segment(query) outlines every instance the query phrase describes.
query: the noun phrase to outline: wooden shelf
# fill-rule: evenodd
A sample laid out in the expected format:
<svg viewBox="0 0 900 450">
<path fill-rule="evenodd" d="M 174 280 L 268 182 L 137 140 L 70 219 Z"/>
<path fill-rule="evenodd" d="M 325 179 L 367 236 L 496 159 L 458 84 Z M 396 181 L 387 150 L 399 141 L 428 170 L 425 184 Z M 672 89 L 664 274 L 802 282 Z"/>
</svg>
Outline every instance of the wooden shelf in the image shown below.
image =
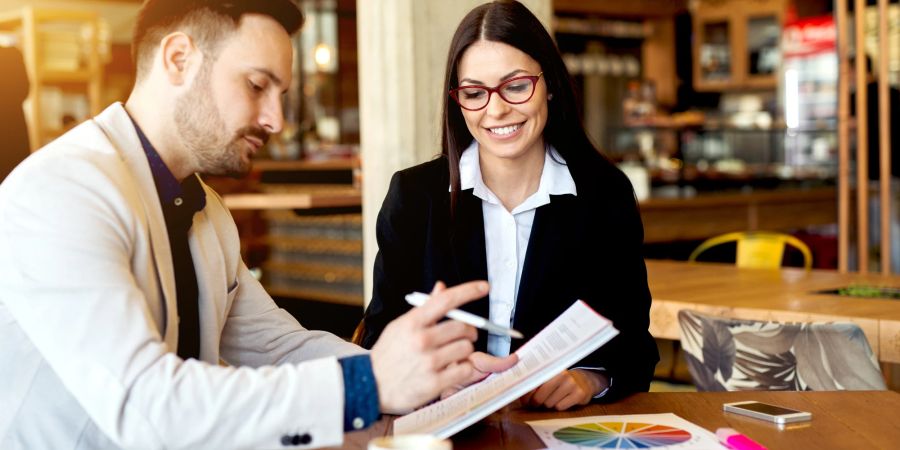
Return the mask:
<svg viewBox="0 0 900 450">
<path fill-rule="evenodd" d="M 62 9 L 38 8 L 34 8 L 34 19 L 41 22 L 88 22 L 96 20 L 97 16 L 94 12 Z"/>
<path fill-rule="evenodd" d="M 308 192 L 288 193 L 270 193 L 258 194 L 254 193 L 240 194 L 231 194 L 224 196 L 225 205 L 231 210 L 244 209 L 303 209 L 349 207 L 361 206 L 361 193 L 357 191 L 352 193 L 340 194 L 320 194 Z"/>
<path fill-rule="evenodd" d="M 260 160 L 254 161 L 253 165 L 254 171 L 279 171 L 322 170 L 352 170 L 360 166 L 359 158 L 346 158 L 322 160 L 318 161 L 304 160 L 285 161 L 275 160 Z"/>
<path fill-rule="evenodd" d="M 99 18 L 95 12 L 26 6 L 17 10 L 0 13 L 0 30 L 17 32 L 20 36 L 20 47 L 29 77 L 29 91 L 27 115 L 29 138 L 33 151 L 41 147 L 47 141 L 47 137 L 57 137 L 57 130 L 47 130 L 43 120 L 41 96 L 47 86 L 61 87 L 69 91 L 83 92 L 88 101 L 90 116 L 101 113 L 102 64 L 100 60 L 99 43 Z M 42 62 L 43 30 L 47 25 L 65 24 L 74 30 L 73 35 L 80 39 L 81 32 L 86 27 L 92 30 L 91 39 L 82 43 L 87 57 L 84 63 L 86 67 L 71 71 L 61 70 L 45 70 Z"/>
<path fill-rule="evenodd" d="M 267 292 L 274 297 L 281 297 L 322 301 L 324 302 L 362 307 L 364 303 L 362 295 L 340 294 L 315 290 L 278 288 L 267 287 Z"/>
<path fill-rule="evenodd" d="M 93 81 L 94 75 L 86 69 L 75 71 L 42 70 L 41 71 L 39 77 L 41 82 L 45 84 L 64 83 L 89 83 Z"/>
<path fill-rule="evenodd" d="M 290 251 L 301 251 L 309 253 L 321 253 L 357 255 L 362 255 L 362 241 L 358 239 L 316 238 L 304 237 L 300 237 L 292 235 L 280 235 L 271 233 L 262 241 L 271 247 L 278 246 L 281 250 Z"/>
</svg>

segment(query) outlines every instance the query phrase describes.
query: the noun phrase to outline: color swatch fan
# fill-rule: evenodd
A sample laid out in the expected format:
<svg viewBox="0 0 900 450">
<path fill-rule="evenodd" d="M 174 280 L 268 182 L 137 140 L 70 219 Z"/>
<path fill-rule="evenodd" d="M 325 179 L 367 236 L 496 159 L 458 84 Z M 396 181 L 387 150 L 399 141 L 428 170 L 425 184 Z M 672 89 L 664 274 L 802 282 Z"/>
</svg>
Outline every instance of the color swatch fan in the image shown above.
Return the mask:
<svg viewBox="0 0 900 450">
<path fill-rule="evenodd" d="M 659 414 L 616 416 L 604 416 L 558 419 L 528 422 L 549 449 L 589 449 L 593 448 L 606 449 L 717 449 L 722 448 L 714 434 L 683 419 L 674 414 Z"/>
<path fill-rule="evenodd" d="M 588 423 L 562 428 L 553 433 L 554 437 L 564 442 L 584 447 L 612 449 L 625 448 L 649 448 L 679 444 L 690 440 L 692 434 L 682 429 L 662 425 L 632 422 L 606 422 L 602 423 Z"/>
</svg>

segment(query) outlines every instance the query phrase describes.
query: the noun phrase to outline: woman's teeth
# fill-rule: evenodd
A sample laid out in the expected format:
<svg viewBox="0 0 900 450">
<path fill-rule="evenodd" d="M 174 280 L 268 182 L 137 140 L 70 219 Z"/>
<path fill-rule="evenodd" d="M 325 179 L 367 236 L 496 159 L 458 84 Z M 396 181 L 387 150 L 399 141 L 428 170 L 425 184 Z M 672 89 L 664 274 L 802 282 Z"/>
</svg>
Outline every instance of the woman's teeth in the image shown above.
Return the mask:
<svg viewBox="0 0 900 450">
<path fill-rule="evenodd" d="M 521 124 L 517 124 L 515 125 L 496 128 L 490 128 L 491 132 L 498 135 L 508 135 L 518 130 L 521 126 Z"/>
</svg>

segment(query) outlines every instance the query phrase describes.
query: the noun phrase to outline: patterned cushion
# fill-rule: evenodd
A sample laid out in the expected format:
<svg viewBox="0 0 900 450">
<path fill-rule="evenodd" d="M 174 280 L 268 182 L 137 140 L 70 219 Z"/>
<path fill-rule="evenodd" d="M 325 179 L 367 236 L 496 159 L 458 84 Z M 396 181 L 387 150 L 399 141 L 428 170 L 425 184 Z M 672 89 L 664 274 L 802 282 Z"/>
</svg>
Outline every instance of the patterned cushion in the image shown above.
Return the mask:
<svg viewBox="0 0 900 450">
<path fill-rule="evenodd" d="M 682 337 L 681 341 L 691 374 L 699 391 L 776 390 L 881 390 L 886 389 L 877 361 L 862 330 L 854 323 L 788 323 L 734 319 L 709 316 L 682 309 L 678 314 Z"/>
</svg>

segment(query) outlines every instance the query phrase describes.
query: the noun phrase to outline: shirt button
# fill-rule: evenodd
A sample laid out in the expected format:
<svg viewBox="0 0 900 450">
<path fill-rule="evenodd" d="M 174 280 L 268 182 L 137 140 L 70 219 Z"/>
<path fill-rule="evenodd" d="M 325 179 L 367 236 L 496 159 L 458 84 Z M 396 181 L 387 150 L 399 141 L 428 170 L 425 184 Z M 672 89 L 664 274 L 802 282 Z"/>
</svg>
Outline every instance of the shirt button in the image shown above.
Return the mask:
<svg viewBox="0 0 900 450">
<path fill-rule="evenodd" d="M 363 419 L 359 417 L 357 417 L 353 419 L 352 424 L 353 428 L 357 430 L 362 429 L 365 425 L 365 423 Z"/>
<path fill-rule="evenodd" d="M 174 202 L 175 206 L 181 206 L 183 203 L 183 199 L 180 197 L 178 197 L 174 199 Z"/>
<path fill-rule="evenodd" d="M 507 260 L 505 264 L 507 268 L 512 268 L 514 267 L 514 263 L 510 260 Z"/>
</svg>

